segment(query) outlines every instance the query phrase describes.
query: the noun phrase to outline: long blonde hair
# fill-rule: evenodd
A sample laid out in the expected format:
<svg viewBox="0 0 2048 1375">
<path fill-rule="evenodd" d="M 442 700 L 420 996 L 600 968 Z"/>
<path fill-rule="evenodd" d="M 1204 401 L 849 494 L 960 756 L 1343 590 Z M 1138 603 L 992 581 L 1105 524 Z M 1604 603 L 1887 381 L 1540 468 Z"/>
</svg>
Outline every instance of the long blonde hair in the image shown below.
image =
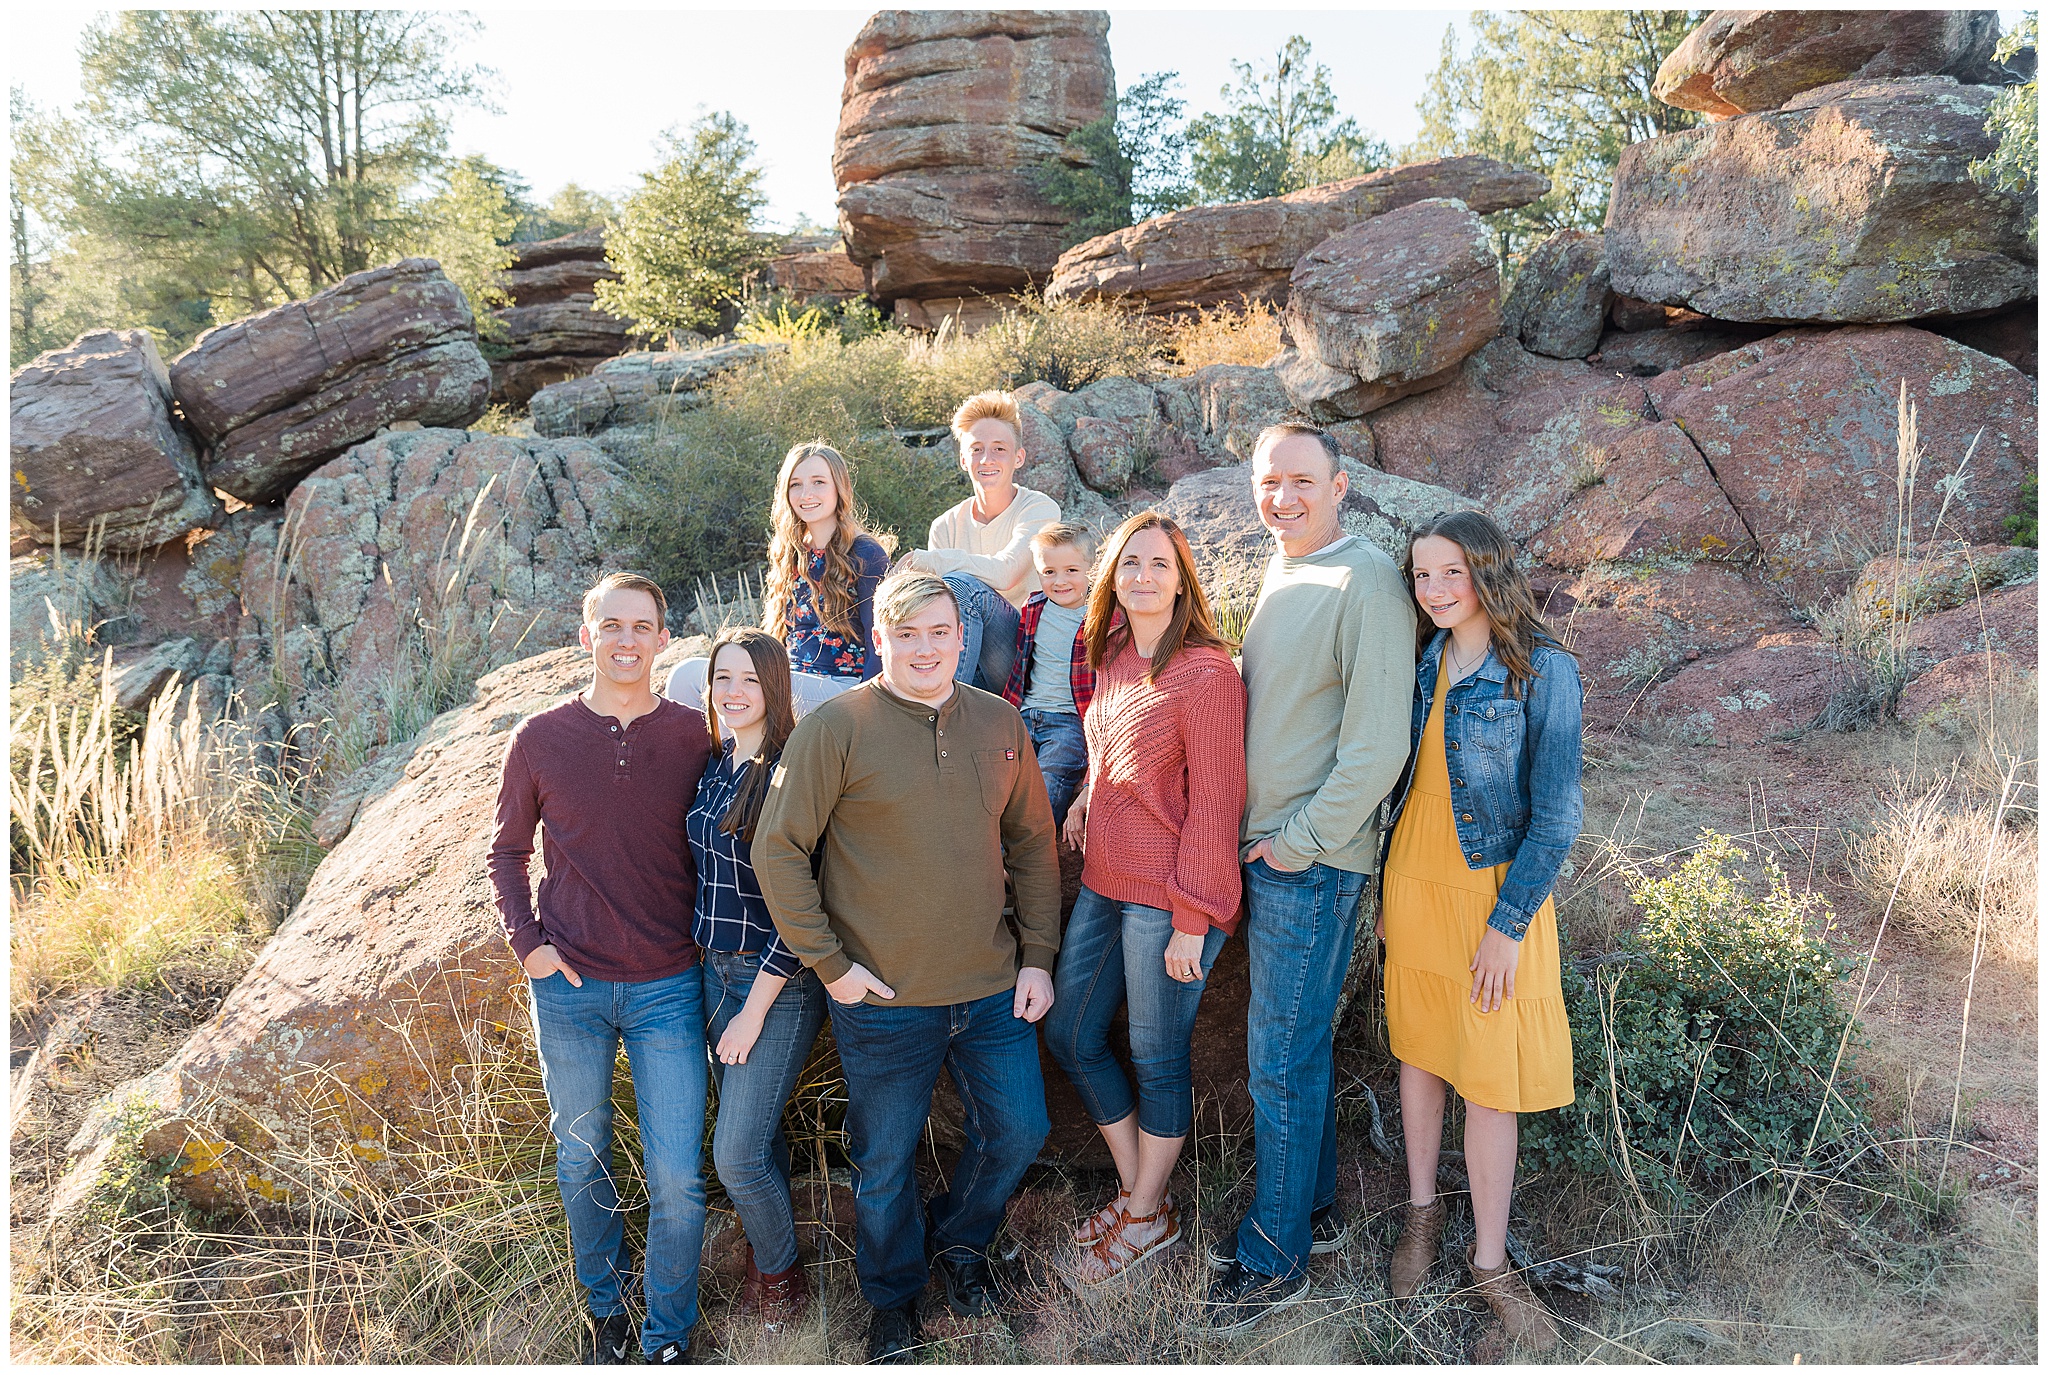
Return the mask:
<svg viewBox="0 0 2048 1375">
<path fill-rule="evenodd" d="M 792 446 L 780 466 L 772 508 L 772 531 L 763 601 L 763 628 L 779 639 L 786 637 L 797 580 L 809 582 L 814 608 L 822 625 L 853 642 L 860 638 L 854 619 L 859 572 L 852 558 L 852 544 L 864 531 L 858 516 L 849 468 L 842 454 L 820 440 Z M 823 460 L 832 476 L 837 498 L 836 529 L 824 552 L 825 568 L 823 582 L 810 583 L 804 526 L 789 501 L 789 485 L 796 466 L 813 457 Z"/>
<path fill-rule="evenodd" d="M 1166 534 L 1174 551 L 1180 583 L 1169 624 L 1154 648 L 1148 670 L 1148 680 L 1156 682 L 1182 647 L 1207 646 L 1228 653 L 1235 647 L 1218 629 L 1210 603 L 1201 585 L 1189 544 L 1181 528 L 1169 517 L 1149 508 L 1127 518 L 1103 544 L 1085 617 L 1083 635 L 1090 669 L 1099 671 L 1130 637 L 1129 623 L 1119 619 L 1120 608 L 1114 588 L 1116 565 L 1130 539 L 1145 529 L 1158 528 Z"/>
</svg>

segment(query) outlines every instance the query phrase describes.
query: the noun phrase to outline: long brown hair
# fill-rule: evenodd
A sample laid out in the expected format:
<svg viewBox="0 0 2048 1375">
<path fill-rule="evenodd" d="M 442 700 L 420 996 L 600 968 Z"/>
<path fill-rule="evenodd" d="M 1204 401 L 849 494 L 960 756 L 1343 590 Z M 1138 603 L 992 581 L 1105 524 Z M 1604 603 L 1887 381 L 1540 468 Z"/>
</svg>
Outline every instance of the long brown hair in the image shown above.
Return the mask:
<svg viewBox="0 0 2048 1375">
<path fill-rule="evenodd" d="M 798 580 L 809 583 L 816 615 L 822 624 L 852 642 L 860 639 L 855 619 L 858 573 L 851 554 L 852 544 L 864 531 L 858 516 L 849 468 L 842 454 L 820 440 L 792 446 L 780 466 L 772 506 L 772 530 L 763 600 L 763 628 L 779 639 L 787 633 L 790 607 Z M 804 526 L 789 501 L 789 485 L 796 466 L 813 457 L 823 460 L 831 474 L 837 497 L 835 532 L 826 547 L 823 581 L 810 582 Z"/>
<path fill-rule="evenodd" d="M 1569 653 L 1547 625 L 1537 607 L 1529 580 L 1517 565 L 1515 545 L 1494 521 L 1479 512 L 1463 511 L 1434 516 L 1412 533 L 1402 571 L 1414 596 L 1414 551 L 1416 543 L 1429 536 L 1445 539 L 1460 547 L 1481 609 L 1491 625 L 1492 650 L 1508 673 L 1508 695 L 1520 698 L 1534 674 L 1533 658 L 1539 644 Z M 1417 658 L 1438 632 L 1424 609 L 1417 619 Z"/>
<path fill-rule="evenodd" d="M 750 842 L 765 799 L 769 777 L 795 723 L 789 662 L 784 644 L 766 631 L 752 627 L 732 627 L 722 630 L 710 647 L 702 707 L 715 752 L 726 750 L 713 687 L 719 652 L 727 646 L 738 646 L 748 655 L 762 690 L 764 701 L 764 736 L 759 754 L 751 761 L 717 829 Z"/>
<path fill-rule="evenodd" d="M 1202 588 L 1187 538 L 1174 520 L 1150 508 L 1128 517 L 1104 543 L 1096 567 L 1083 630 L 1090 669 L 1098 670 L 1131 639 L 1128 622 L 1118 620 L 1119 607 L 1114 590 L 1114 569 L 1130 539 L 1145 529 L 1158 528 L 1166 534 L 1174 550 L 1180 584 L 1170 622 L 1153 651 L 1147 677 L 1155 683 L 1182 647 L 1203 646 L 1229 652 L 1236 647 L 1218 630 L 1211 605 Z"/>
</svg>

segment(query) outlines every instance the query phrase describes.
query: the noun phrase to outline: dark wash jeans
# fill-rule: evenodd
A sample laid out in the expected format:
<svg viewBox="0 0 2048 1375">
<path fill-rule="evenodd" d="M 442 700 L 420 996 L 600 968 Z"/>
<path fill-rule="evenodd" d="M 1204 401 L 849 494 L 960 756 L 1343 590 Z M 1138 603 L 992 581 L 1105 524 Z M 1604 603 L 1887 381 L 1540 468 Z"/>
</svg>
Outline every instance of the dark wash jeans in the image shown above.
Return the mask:
<svg viewBox="0 0 2048 1375">
<path fill-rule="evenodd" d="M 556 1173 L 570 1227 L 577 1277 L 589 1292 L 589 1311 L 598 1318 L 624 1313 L 623 1282 L 631 1272 L 611 1152 L 613 1129 L 612 1079 L 618 1048 L 623 1041 L 631 1069 L 649 1198 L 645 1253 L 643 1349 L 650 1354 L 672 1340 L 686 1345 L 698 1317 L 698 1271 L 706 1209 L 701 1157 L 707 1087 L 701 965 L 659 980 L 630 984 L 585 978 L 579 989 L 559 973 L 529 983 L 534 1029 L 557 1149 Z"/>
<path fill-rule="evenodd" d="M 1209 928 L 1201 955 L 1202 979 L 1185 985 L 1167 975 L 1163 955 L 1174 930 L 1170 911 L 1108 898 L 1083 885 L 1061 940 L 1053 1007 L 1046 1020 L 1046 1046 L 1074 1086 L 1097 1126 L 1121 1122 L 1136 1108 L 1140 1130 L 1158 1138 L 1184 1137 L 1192 1126 L 1191 1035 L 1207 977 L 1227 937 L 1220 928 Z M 1126 1005 L 1135 1095 L 1109 1045 L 1109 1033 L 1117 1008 Z"/>
<path fill-rule="evenodd" d="M 826 1014 L 824 989 L 810 969 L 799 970 L 780 990 L 744 1063 L 726 1066 L 715 1057 L 718 1041 L 745 1004 L 760 969 L 761 954 L 704 950 L 704 997 L 707 1015 L 706 1042 L 717 1087 L 717 1112 L 712 1151 L 716 1172 L 738 1215 L 759 1269 L 778 1274 L 796 1262 L 798 1248 L 790 1191 L 790 1156 L 781 1118 Z"/>
<path fill-rule="evenodd" d="M 1245 924 L 1251 991 L 1248 1019 L 1249 1086 L 1255 1109 L 1256 1183 L 1254 1202 L 1237 1232 L 1237 1259 L 1248 1268 L 1269 1276 L 1290 1278 L 1304 1271 L 1311 1252 L 1311 1214 L 1336 1200 L 1336 1121 L 1333 1058 L 1334 1014 L 1353 950 L 1360 902 L 1368 876 L 1319 864 L 1291 874 L 1259 861 L 1245 865 L 1249 909 Z"/>
<path fill-rule="evenodd" d="M 1020 711 L 1046 784 L 1056 830 L 1063 827 L 1072 803 L 1087 772 L 1088 754 L 1082 718 L 1078 714 L 1026 707 Z"/>
<path fill-rule="evenodd" d="M 848 1093 L 847 1127 L 856 1183 L 856 1266 L 863 1297 L 876 1309 L 897 1307 L 918 1297 L 929 1280 L 924 1221 L 919 1205 L 915 1166 L 939 1073 L 949 1073 L 964 1107 L 967 1144 L 946 1190 L 931 1199 L 932 1253 L 981 1257 L 1001 1224 L 1008 1201 L 1049 1133 L 1035 1026 L 1013 1015 L 1014 992 L 1006 990 L 970 1003 L 925 1007 L 830 1003 L 829 1008 Z"/>
</svg>

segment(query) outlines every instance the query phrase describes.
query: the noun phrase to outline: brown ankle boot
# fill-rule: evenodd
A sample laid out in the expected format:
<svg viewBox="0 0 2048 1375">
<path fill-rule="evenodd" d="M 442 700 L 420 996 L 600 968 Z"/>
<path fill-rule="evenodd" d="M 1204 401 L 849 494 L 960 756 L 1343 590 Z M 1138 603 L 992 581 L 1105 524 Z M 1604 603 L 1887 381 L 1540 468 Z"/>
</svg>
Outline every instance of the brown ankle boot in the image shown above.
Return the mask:
<svg viewBox="0 0 2048 1375">
<path fill-rule="evenodd" d="M 1390 1286 L 1393 1297 L 1400 1299 L 1412 1298 L 1419 1292 L 1436 1258 L 1448 1211 L 1444 1200 L 1440 1197 L 1424 1208 L 1408 1204 L 1401 1232 L 1394 1246 L 1390 1263 Z"/>
<path fill-rule="evenodd" d="M 1501 1322 L 1509 1338 L 1526 1350 L 1542 1352 L 1553 1350 L 1559 1343 L 1559 1333 L 1550 1315 L 1506 1257 L 1497 1268 L 1482 1270 L 1473 1264 L 1477 1241 L 1468 1245 L 1466 1257 L 1474 1288 Z"/>
<path fill-rule="evenodd" d="M 800 1258 L 783 1271 L 770 1273 L 758 1269 L 750 1246 L 740 1304 L 741 1311 L 758 1317 L 767 1331 L 774 1333 L 786 1331 L 800 1323 L 808 1310 L 811 1290 Z"/>
</svg>

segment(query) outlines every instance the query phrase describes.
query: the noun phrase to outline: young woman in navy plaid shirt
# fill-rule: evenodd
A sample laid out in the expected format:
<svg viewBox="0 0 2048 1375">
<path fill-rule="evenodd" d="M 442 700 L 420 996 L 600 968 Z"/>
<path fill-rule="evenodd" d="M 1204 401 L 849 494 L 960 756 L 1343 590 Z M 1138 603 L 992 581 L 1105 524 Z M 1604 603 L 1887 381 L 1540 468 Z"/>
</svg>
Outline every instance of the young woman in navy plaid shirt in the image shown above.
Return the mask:
<svg viewBox="0 0 2048 1375">
<path fill-rule="evenodd" d="M 712 1045 L 719 1104 L 712 1152 L 716 1169 L 750 1242 L 742 1310 L 756 1313 L 771 1332 L 796 1323 L 809 1305 L 808 1285 L 798 1257 L 782 1113 L 826 1013 L 824 990 L 778 936 L 752 869 L 751 842 L 771 773 L 794 724 L 790 662 L 782 640 L 758 628 L 723 631 L 712 647 L 704 709 L 715 752 L 705 770 L 686 824 L 698 876 L 692 934 L 703 954 L 707 1041 Z"/>
</svg>

